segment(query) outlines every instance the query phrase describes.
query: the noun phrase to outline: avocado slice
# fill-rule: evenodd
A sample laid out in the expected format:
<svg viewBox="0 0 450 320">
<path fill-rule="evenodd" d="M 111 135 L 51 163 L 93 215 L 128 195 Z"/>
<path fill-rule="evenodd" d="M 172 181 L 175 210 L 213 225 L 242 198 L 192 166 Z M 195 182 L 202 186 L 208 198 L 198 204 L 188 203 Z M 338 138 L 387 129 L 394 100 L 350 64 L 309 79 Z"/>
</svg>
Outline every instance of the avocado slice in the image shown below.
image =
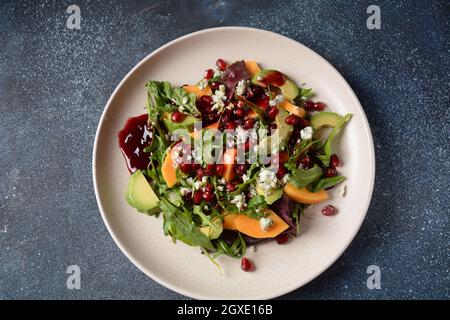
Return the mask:
<svg viewBox="0 0 450 320">
<path fill-rule="evenodd" d="M 283 85 L 279 87 L 284 97 L 290 100 L 294 100 L 298 95 L 299 93 L 299 89 L 297 85 L 291 80 L 290 79 L 286 79 L 284 84 Z"/>
<path fill-rule="evenodd" d="M 342 120 L 342 116 L 336 113 L 332 112 L 321 112 L 316 114 L 315 114 L 311 117 L 310 121 L 311 125 L 314 130 L 317 130 L 322 127 L 334 127 Z"/>
<path fill-rule="evenodd" d="M 159 200 L 141 170 L 137 170 L 130 176 L 128 185 L 128 189 L 126 194 L 126 198 L 129 205 L 135 208 L 140 212 L 150 214 L 156 214 L 159 210 Z"/>
<path fill-rule="evenodd" d="M 222 221 L 220 218 L 216 217 L 211 220 L 211 225 L 205 226 L 200 228 L 200 231 L 211 239 L 218 239 L 221 234 L 223 230 L 223 226 Z"/>
<path fill-rule="evenodd" d="M 169 132 L 173 132 L 178 129 L 187 129 L 188 131 L 192 131 L 194 123 L 201 120 L 191 115 L 186 115 L 185 119 L 182 122 L 176 123 L 171 120 L 171 113 L 167 112 L 165 112 L 162 117 L 163 122 Z"/>
<path fill-rule="evenodd" d="M 253 76 L 251 82 L 254 84 L 265 88 L 269 85 L 273 85 L 277 87 L 284 85 L 286 78 L 286 76 L 282 73 L 280 71 L 268 69 L 265 69 L 260 71 L 260 72 Z"/>
<path fill-rule="evenodd" d="M 290 114 L 285 110 L 280 108 L 278 113 L 275 119 L 277 126 L 276 132 L 278 133 L 278 142 L 276 144 L 280 150 L 288 141 L 293 129 L 293 127 L 287 124 L 285 120 Z M 266 137 L 261 141 L 259 145 L 260 151 L 267 150 L 267 154 L 270 154 L 272 152 L 271 148 L 272 142 L 272 138 L 276 136 L 274 133 L 273 135 Z"/>
<path fill-rule="evenodd" d="M 256 185 L 256 191 L 259 195 L 263 195 L 267 204 L 271 204 L 278 200 L 278 199 L 282 197 L 283 193 L 283 189 L 277 189 L 267 194 L 263 191 L 259 185 Z"/>
</svg>

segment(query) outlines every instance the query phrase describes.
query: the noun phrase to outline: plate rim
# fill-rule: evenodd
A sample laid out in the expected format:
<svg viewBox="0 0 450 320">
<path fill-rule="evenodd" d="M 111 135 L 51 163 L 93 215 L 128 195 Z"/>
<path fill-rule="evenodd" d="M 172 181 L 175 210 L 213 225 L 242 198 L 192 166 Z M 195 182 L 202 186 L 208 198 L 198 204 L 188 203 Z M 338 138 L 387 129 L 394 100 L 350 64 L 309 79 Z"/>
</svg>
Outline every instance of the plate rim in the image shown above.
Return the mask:
<svg viewBox="0 0 450 320">
<path fill-rule="evenodd" d="M 116 236 L 111 227 L 100 199 L 96 168 L 97 164 L 97 154 L 99 143 L 99 136 L 105 121 L 106 115 L 110 107 L 112 102 L 119 91 L 132 75 L 138 69 L 154 56 L 169 47 L 183 40 L 207 33 L 231 30 L 238 31 L 247 31 L 263 33 L 279 38 L 292 43 L 305 49 L 311 54 L 316 56 L 320 61 L 328 66 L 333 73 L 341 80 L 343 84 L 349 91 L 352 98 L 361 111 L 361 119 L 369 144 L 369 177 L 370 179 L 369 192 L 365 205 L 364 213 L 357 222 L 357 226 L 349 240 L 329 263 L 299 284 L 295 284 L 291 286 L 278 290 L 275 294 L 271 293 L 262 294 L 253 299 L 272 299 L 287 294 L 304 286 L 319 276 L 331 267 L 342 255 L 346 251 L 357 235 L 367 214 L 372 198 L 374 186 L 376 165 L 375 158 L 375 152 L 372 132 L 367 117 L 361 104 L 355 93 L 343 76 L 339 73 L 335 67 L 318 53 L 301 43 L 281 34 L 267 30 L 258 28 L 237 26 L 224 26 L 204 29 L 190 33 L 174 39 L 170 41 L 148 54 L 135 65 L 125 76 L 116 87 L 109 98 L 103 110 L 96 129 L 92 155 L 92 176 L 96 201 L 104 223 L 110 235 L 123 254 L 141 271 L 147 276 L 161 285 L 179 294 L 196 299 L 218 299 L 217 297 L 201 294 L 186 290 L 163 280 L 158 276 L 139 263 L 122 245 Z"/>
</svg>

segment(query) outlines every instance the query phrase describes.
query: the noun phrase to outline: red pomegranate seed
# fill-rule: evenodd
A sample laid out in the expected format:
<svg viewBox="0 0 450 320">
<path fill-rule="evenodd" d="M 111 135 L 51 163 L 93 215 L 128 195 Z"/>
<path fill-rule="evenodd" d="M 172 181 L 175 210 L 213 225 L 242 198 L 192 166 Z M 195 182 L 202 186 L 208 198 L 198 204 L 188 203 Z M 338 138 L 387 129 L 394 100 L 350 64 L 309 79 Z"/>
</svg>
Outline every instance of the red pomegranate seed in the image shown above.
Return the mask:
<svg viewBox="0 0 450 320">
<path fill-rule="evenodd" d="M 189 191 L 185 194 L 184 193 L 184 198 L 190 200 L 192 197 L 192 193 L 193 192 Z"/>
<path fill-rule="evenodd" d="M 238 164 L 237 166 L 236 164 L 235 170 L 238 175 L 242 175 L 246 173 L 246 168 L 245 164 Z"/>
<path fill-rule="evenodd" d="M 196 164 L 192 164 L 192 168 L 194 171 L 198 171 L 196 170 L 201 169 L 201 165 L 198 163 L 194 163 Z"/>
<path fill-rule="evenodd" d="M 293 126 L 294 126 L 298 123 L 298 119 L 299 119 L 297 116 L 293 115 L 289 115 L 285 120 L 286 124 Z"/>
<path fill-rule="evenodd" d="M 276 176 L 280 179 L 282 179 L 285 175 L 287 172 L 286 167 L 285 169 L 284 165 L 279 165 L 278 172 L 277 170 Z"/>
<path fill-rule="evenodd" d="M 336 154 L 332 154 L 330 158 L 330 166 L 334 168 L 338 167 L 340 163 L 340 160 Z"/>
<path fill-rule="evenodd" d="M 228 182 L 227 184 L 226 182 L 226 187 L 229 192 L 233 192 L 236 188 L 236 184 L 232 182 Z"/>
<path fill-rule="evenodd" d="M 286 234 L 282 234 L 276 237 L 276 242 L 280 245 L 287 243 L 289 239 L 289 236 Z"/>
<path fill-rule="evenodd" d="M 225 172 L 225 165 L 223 164 L 218 164 L 216 167 L 216 171 L 217 175 L 222 176 L 223 176 L 223 175 Z"/>
<path fill-rule="evenodd" d="M 183 163 L 180 165 L 180 169 L 183 173 L 187 173 L 186 174 L 191 172 L 192 168 L 191 164 L 187 163 Z"/>
<path fill-rule="evenodd" d="M 306 169 L 310 167 L 311 165 L 311 160 L 309 156 L 307 155 L 303 156 L 300 160 L 300 164 L 303 169 Z"/>
<path fill-rule="evenodd" d="M 222 71 L 223 71 L 227 68 L 227 64 L 223 59 L 219 58 L 216 62 L 216 66 Z"/>
<path fill-rule="evenodd" d="M 271 123 L 268 127 L 269 132 L 273 130 L 276 130 L 277 128 L 277 124 L 275 123 Z"/>
<path fill-rule="evenodd" d="M 212 184 L 208 183 L 204 188 L 205 191 L 212 192 L 214 191 L 214 188 Z"/>
<path fill-rule="evenodd" d="M 332 167 L 329 167 L 325 170 L 324 175 L 326 177 L 333 177 L 337 175 L 337 173 L 336 169 Z"/>
<path fill-rule="evenodd" d="M 226 129 L 230 130 L 234 130 L 236 126 L 235 123 L 230 121 L 230 123 L 229 121 L 226 125 Z"/>
<path fill-rule="evenodd" d="M 243 128 L 246 130 L 248 130 L 254 127 L 254 124 L 255 122 L 253 118 L 249 118 L 244 121 Z"/>
<path fill-rule="evenodd" d="M 241 261 L 241 269 L 245 272 L 249 272 L 254 270 L 254 266 L 252 262 L 248 259 L 244 257 Z"/>
<path fill-rule="evenodd" d="M 305 102 L 304 100 L 303 107 L 308 111 L 313 111 L 314 109 L 315 102 L 314 104 L 314 102 L 310 100 L 306 100 Z"/>
<path fill-rule="evenodd" d="M 204 95 L 200 97 L 200 101 L 203 103 L 208 104 L 206 105 L 210 105 L 214 102 L 213 101 L 211 97 L 207 95 Z"/>
<path fill-rule="evenodd" d="M 276 107 L 272 106 L 267 109 L 267 113 L 266 114 L 268 119 L 273 120 L 274 120 L 276 116 L 278 113 L 278 109 Z"/>
<path fill-rule="evenodd" d="M 297 123 L 300 128 L 302 129 L 310 125 L 310 124 L 309 120 L 303 118 L 299 118 L 298 121 L 298 123 Z"/>
<path fill-rule="evenodd" d="M 278 156 L 279 160 L 279 163 L 282 164 L 283 164 L 289 160 L 289 155 L 287 151 L 284 151 L 280 152 Z"/>
<path fill-rule="evenodd" d="M 204 75 L 204 79 L 208 80 L 212 78 L 214 74 L 214 73 L 213 69 L 209 69 L 207 70 L 206 70 Z"/>
<path fill-rule="evenodd" d="M 245 111 L 243 109 L 239 108 L 235 108 L 233 111 L 234 115 L 238 118 L 243 118 L 245 115 Z"/>
<path fill-rule="evenodd" d="M 172 122 L 177 123 L 178 123 L 182 122 L 185 118 L 185 114 L 182 113 L 178 111 L 176 111 L 172 113 L 171 118 Z"/>
<path fill-rule="evenodd" d="M 204 191 L 202 196 L 203 198 L 206 202 L 210 202 L 213 201 L 214 197 L 214 196 L 213 192 L 208 191 Z"/>
<path fill-rule="evenodd" d="M 204 170 L 200 168 L 200 170 L 199 168 L 196 172 L 196 175 L 197 179 L 201 180 L 202 178 L 205 174 Z"/>
<path fill-rule="evenodd" d="M 212 91 L 215 91 L 219 89 L 220 84 L 217 82 L 212 82 L 210 86 L 211 86 Z"/>
<path fill-rule="evenodd" d="M 314 110 L 317 111 L 323 111 L 326 107 L 327 109 L 327 105 L 325 103 L 321 102 L 316 102 L 314 105 Z"/>
<path fill-rule="evenodd" d="M 239 100 L 237 103 L 237 107 L 239 108 L 243 108 L 244 106 L 244 102 Z"/>
<path fill-rule="evenodd" d="M 216 165 L 214 164 L 207 164 L 206 167 L 205 173 L 207 176 L 211 176 L 215 175 L 216 171 Z"/>
<path fill-rule="evenodd" d="M 331 205 L 328 205 L 326 206 L 321 209 L 321 213 L 326 216 L 331 216 L 335 214 L 336 213 L 336 209 L 335 207 Z"/>
<path fill-rule="evenodd" d="M 200 190 L 196 190 L 194 193 L 193 200 L 195 202 L 193 203 L 197 205 L 201 203 L 203 197 L 203 193 L 202 190 L 198 189 Z"/>
</svg>

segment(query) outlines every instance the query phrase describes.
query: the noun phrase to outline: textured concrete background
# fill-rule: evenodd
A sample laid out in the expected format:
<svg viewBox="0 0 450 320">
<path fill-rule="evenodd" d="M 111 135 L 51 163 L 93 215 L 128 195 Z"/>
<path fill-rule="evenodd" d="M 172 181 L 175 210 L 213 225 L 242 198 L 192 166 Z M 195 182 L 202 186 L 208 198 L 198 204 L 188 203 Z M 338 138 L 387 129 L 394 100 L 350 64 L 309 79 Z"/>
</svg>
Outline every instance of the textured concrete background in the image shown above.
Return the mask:
<svg viewBox="0 0 450 320">
<path fill-rule="evenodd" d="M 149 279 L 128 261 L 113 242 L 103 223 L 95 201 L 91 173 L 91 155 L 96 127 L 107 99 L 123 76 L 146 55 L 170 40 L 194 31 L 215 26 L 236 25 L 268 29 L 298 40 L 326 58 L 343 74 L 355 91 L 364 107 L 374 134 L 377 160 L 377 176 L 373 198 L 367 218 L 353 244 L 331 268 L 311 283 L 282 298 L 355 298 L 359 299 L 392 298 L 450 298 L 449 192 L 450 188 L 449 134 L 450 2 L 446 1 L 113 1 L 74 1 L 0 1 L 0 8 L 0 277 L 0 298 L 153 298 L 157 299 L 184 298 Z M 66 267 L 72 264 L 78 264 L 82 271 L 82 290 L 66 290 Z M 382 30 L 366 29 L 366 7 L 374 3 L 381 7 Z M 368 290 L 366 286 L 366 268 L 374 263 L 381 268 L 382 290 Z M 68 30 L 66 7 L 71 4 L 80 5 L 82 18 L 81 30 Z"/>
</svg>

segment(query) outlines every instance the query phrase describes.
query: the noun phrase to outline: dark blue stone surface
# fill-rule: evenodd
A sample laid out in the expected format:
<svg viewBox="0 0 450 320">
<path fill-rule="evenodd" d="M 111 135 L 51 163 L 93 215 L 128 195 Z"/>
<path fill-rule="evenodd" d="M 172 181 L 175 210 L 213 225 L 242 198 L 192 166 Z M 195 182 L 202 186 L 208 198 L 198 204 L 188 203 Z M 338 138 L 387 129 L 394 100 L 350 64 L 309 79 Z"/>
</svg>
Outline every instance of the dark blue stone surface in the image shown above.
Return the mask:
<svg viewBox="0 0 450 320">
<path fill-rule="evenodd" d="M 268 29 L 299 41 L 322 55 L 338 69 L 354 89 L 364 108 L 372 128 L 376 147 L 377 173 L 372 203 L 366 219 L 356 239 L 342 257 L 326 272 L 304 287 L 283 297 L 290 299 L 314 298 L 375 299 L 405 298 L 409 299 L 450 298 L 450 241 L 449 237 L 450 137 L 450 2 L 445 1 L 106 1 L 0 1 L 0 14 L 0 298 L 152 298 L 157 299 L 184 298 L 149 279 L 128 261 L 113 242 L 102 221 L 94 196 L 91 171 L 91 155 L 96 127 L 107 99 L 124 75 L 145 56 L 170 40 L 191 32 L 210 27 L 234 25 Z M 73 263 L 82 269 L 82 290 L 68 290 L 66 268 Z M 71 4 L 80 5 L 82 18 L 81 30 L 68 30 L 66 7 Z M 367 8 L 371 3 L 381 7 L 381 30 L 370 30 L 366 28 Z M 369 290 L 366 285 L 368 265 L 378 265 L 381 270 L 381 290 Z"/>
</svg>

